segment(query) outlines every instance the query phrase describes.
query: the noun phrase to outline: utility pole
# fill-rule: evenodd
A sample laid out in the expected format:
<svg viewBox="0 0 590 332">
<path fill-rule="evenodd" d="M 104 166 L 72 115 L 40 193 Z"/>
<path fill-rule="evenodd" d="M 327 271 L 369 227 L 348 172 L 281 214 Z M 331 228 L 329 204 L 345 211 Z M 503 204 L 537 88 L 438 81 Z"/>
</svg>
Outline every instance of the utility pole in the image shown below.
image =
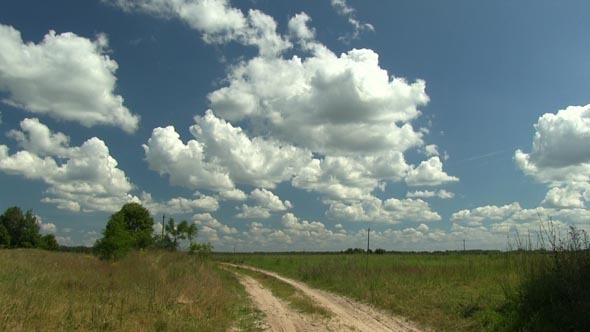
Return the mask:
<svg viewBox="0 0 590 332">
<path fill-rule="evenodd" d="M 164 238 L 164 230 L 165 226 L 164 222 L 165 218 L 165 214 L 163 214 L 162 219 L 162 241 Z"/>
<path fill-rule="evenodd" d="M 465 245 L 466 242 L 464 238 L 463 243 L 463 250 L 465 253 L 466 249 L 466 243 Z"/>
</svg>

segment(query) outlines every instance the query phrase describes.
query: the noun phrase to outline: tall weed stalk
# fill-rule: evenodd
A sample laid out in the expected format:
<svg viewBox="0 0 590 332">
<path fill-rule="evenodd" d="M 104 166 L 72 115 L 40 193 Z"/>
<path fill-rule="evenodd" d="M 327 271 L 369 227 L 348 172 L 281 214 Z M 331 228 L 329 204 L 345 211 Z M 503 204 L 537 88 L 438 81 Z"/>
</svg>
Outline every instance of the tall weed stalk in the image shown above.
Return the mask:
<svg viewBox="0 0 590 332">
<path fill-rule="evenodd" d="M 526 253 L 527 260 L 523 263 L 524 275 L 521 283 L 517 288 L 508 290 L 506 295 L 507 299 L 504 305 L 500 309 L 503 318 L 498 325 L 498 330 L 507 331 L 588 331 L 590 327 L 590 274 L 590 245 L 587 233 L 574 227 L 570 226 L 566 234 L 562 237 L 560 230 L 552 221 L 542 224 L 538 239 L 539 249 L 534 252 Z"/>
</svg>

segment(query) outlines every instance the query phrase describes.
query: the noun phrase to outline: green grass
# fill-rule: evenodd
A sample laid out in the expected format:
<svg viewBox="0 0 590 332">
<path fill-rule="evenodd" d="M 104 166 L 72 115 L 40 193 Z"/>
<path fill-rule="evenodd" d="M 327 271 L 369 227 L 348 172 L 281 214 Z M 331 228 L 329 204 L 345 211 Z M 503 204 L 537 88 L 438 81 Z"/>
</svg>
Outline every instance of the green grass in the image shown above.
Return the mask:
<svg viewBox="0 0 590 332">
<path fill-rule="evenodd" d="M 390 312 L 406 317 L 427 327 L 440 331 L 476 331 L 493 330 L 501 315 L 499 311 L 505 300 L 505 290 L 517 287 L 521 277 L 520 267 L 523 259 L 530 259 L 530 253 L 523 258 L 517 254 L 496 253 L 484 254 L 409 254 L 362 255 L 328 254 L 321 255 L 311 254 L 271 254 L 217 255 L 217 259 L 246 264 L 277 272 L 283 275 L 303 281 L 314 287 L 321 288 L 366 302 Z"/>
<path fill-rule="evenodd" d="M 281 299 L 294 309 L 302 313 L 312 315 L 317 315 L 323 317 L 328 317 L 332 314 L 322 307 L 317 305 L 308 297 L 294 287 L 271 276 L 253 270 L 234 268 L 234 270 L 252 277 L 262 284 L 266 288 L 270 290 L 275 296 Z"/>
<path fill-rule="evenodd" d="M 82 254 L 49 252 L 36 250 L 0 250 L 0 331 L 223 331 L 233 327 L 241 331 L 254 331 L 260 315 L 251 306 L 243 288 L 232 273 L 219 268 L 214 262 L 184 253 L 156 252 L 133 252 L 128 257 L 116 262 L 101 261 L 93 256 Z"/>
</svg>

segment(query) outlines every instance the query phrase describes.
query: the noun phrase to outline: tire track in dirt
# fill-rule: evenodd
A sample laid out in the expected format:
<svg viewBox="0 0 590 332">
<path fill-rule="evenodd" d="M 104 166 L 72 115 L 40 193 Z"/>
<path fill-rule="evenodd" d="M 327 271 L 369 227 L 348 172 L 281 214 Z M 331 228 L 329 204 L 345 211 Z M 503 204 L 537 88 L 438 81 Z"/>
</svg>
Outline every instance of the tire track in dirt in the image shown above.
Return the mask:
<svg viewBox="0 0 590 332">
<path fill-rule="evenodd" d="M 268 331 L 285 332 L 314 331 L 314 328 L 299 314 L 290 309 L 285 303 L 274 296 L 271 291 L 265 288 L 257 281 L 251 277 L 240 273 L 236 273 L 240 282 L 245 288 L 257 308 L 265 314 L 267 326 L 263 327 Z"/>
<path fill-rule="evenodd" d="M 275 278 L 292 286 L 299 290 L 307 296 L 313 301 L 326 309 L 333 314 L 331 318 L 313 322 L 310 317 L 301 320 L 307 324 L 300 325 L 299 330 L 294 323 L 295 331 L 342 331 L 407 332 L 419 332 L 423 331 L 417 325 L 402 318 L 388 315 L 365 304 L 354 301 L 345 297 L 333 294 L 322 290 L 314 289 L 301 282 L 284 277 L 272 272 L 244 265 L 224 264 L 233 267 L 253 270 Z M 292 331 L 276 329 L 270 331 Z M 304 317 L 303 315 L 296 313 L 300 317 Z"/>
</svg>

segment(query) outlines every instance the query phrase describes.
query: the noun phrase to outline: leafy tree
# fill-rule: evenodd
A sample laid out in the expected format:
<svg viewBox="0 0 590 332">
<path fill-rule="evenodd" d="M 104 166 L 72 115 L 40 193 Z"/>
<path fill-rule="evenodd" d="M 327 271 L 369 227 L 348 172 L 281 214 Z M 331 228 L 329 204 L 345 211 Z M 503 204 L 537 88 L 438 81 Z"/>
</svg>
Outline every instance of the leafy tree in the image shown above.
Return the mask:
<svg viewBox="0 0 590 332">
<path fill-rule="evenodd" d="M 0 229 L 0 243 L 7 243 L 6 247 L 23 247 L 28 248 L 37 247 L 40 241 L 39 228 L 36 217 L 32 213 L 30 210 L 23 214 L 22 210 L 18 207 L 15 206 L 7 209 L 0 217 L 0 223 L 6 231 Z"/>
<path fill-rule="evenodd" d="M 95 247 L 95 251 L 98 256 L 103 259 L 116 259 L 124 257 L 133 247 L 134 243 L 134 239 L 129 231 L 125 226 L 123 219 L 119 218 L 112 218 L 112 216 L 103 232 L 104 237 L 96 242 Z"/>
<path fill-rule="evenodd" d="M 110 216 L 103 234 L 103 238 L 97 241 L 95 245 L 95 251 L 101 258 L 106 259 L 120 258 L 127 254 L 131 249 L 139 249 L 148 247 L 153 241 L 151 234 L 153 229 L 153 220 L 148 210 L 137 203 L 129 203 L 124 205 L 121 210 Z"/>
<path fill-rule="evenodd" d="M 197 235 L 198 232 L 196 224 L 190 224 L 185 220 L 181 221 L 180 223 L 176 224 L 174 219 L 171 216 L 168 220 L 167 224 L 164 225 L 164 232 L 162 236 L 155 236 L 156 242 L 157 247 L 166 248 L 172 250 L 176 250 L 178 247 L 181 241 L 188 239 L 189 243 L 189 248 L 193 244 L 193 240 Z"/>
<path fill-rule="evenodd" d="M 55 236 L 52 234 L 47 234 L 40 237 L 39 248 L 47 250 L 56 251 L 60 249 L 58 242 L 56 240 Z"/>
<path fill-rule="evenodd" d="M 120 211 L 111 216 L 111 220 L 121 220 L 124 224 L 125 228 L 129 231 L 134 241 L 133 248 L 146 248 L 153 242 L 152 235 L 154 222 L 148 210 L 138 203 L 128 203 L 123 206 Z"/>
</svg>

